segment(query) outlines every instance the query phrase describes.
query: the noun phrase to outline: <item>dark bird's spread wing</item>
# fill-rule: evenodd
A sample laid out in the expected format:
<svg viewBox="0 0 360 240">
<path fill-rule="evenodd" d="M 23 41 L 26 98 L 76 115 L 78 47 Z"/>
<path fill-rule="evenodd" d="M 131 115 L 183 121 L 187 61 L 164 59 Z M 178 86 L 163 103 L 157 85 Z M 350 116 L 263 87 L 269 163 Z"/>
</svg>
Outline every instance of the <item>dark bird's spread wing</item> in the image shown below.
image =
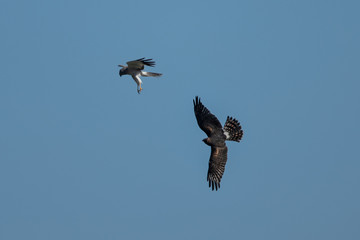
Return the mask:
<svg viewBox="0 0 360 240">
<path fill-rule="evenodd" d="M 140 59 L 139 59 L 132 61 L 127 62 L 129 68 L 135 69 L 138 70 L 142 70 L 144 69 L 144 65 L 153 67 L 154 65 L 155 67 L 155 61 L 152 61 L 152 59 L 148 59 L 142 58 Z"/>
<path fill-rule="evenodd" d="M 211 186 L 212 190 L 220 188 L 220 182 L 225 170 L 225 165 L 227 161 L 227 155 L 228 149 L 225 145 L 225 147 L 216 147 L 212 146 L 211 149 L 211 154 L 209 162 L 209 167 L 207 177 L 207 181 L 209 182 L 209 186 L 210 188 Z"/>
<path fill-rule="evenodd" d="M 195 100 L 193 100 L 194 108 L 195 115 L 199 126 L 207 135 L 209 137 L 215 132 L 222 131 L 222 127 L 221 124 L 214 114 L 212 114 L 202 103 L 199 97 L 196 96 Z"/>
</svg>

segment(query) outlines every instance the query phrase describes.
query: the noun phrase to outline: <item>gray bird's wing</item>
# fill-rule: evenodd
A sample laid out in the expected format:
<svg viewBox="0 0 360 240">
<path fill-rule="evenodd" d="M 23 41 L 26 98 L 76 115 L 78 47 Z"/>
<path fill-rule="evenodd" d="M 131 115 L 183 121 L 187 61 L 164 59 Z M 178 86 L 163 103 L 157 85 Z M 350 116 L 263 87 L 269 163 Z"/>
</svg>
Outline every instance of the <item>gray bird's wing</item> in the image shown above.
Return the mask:
<svg viewBox="0 0 360 240">
<path fill-rule="evenodd" d="M 226 146 L 222 147 L 216 147 L 212 146 L 211 149 L 211 154 L 209 162 L 209 167 L 207 176 L 207 180 L 209 183 L 209 187 L 211 187 L 213 191 L 215 187 L 217 191 L 219 187 L 220 189 L 220 182 L 225 170 L 225 166 L 227 161 L 227 155 L 228 149 Z"/>
<path fill-rule="evenodd" d="M 150 59 L 140 58 L 142 59 L 139 59 L 132 61 L 127 62 L 129 68 L 139 70 L 143 70 L 145 65 L 147 66 L 151 66 L 151 67 L 155 66 L 155 62 Z"/>
</svg>

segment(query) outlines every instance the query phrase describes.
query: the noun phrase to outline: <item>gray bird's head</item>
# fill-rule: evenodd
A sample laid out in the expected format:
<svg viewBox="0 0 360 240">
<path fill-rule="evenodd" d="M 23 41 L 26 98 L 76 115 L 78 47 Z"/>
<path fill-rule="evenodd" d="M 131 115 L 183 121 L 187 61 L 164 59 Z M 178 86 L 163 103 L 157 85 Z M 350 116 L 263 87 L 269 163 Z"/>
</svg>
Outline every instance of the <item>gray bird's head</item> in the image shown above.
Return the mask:
<svg viewBox="0 0 360 240">
<path fill-rule="evenodd" d="M 122 67 L 119 72 L 120 77 L 123 75 L 127 74 L 128 67 L 127 69 L 127 67 L 122 65 L 117 65 L 120 67 Z"/>
</svg>

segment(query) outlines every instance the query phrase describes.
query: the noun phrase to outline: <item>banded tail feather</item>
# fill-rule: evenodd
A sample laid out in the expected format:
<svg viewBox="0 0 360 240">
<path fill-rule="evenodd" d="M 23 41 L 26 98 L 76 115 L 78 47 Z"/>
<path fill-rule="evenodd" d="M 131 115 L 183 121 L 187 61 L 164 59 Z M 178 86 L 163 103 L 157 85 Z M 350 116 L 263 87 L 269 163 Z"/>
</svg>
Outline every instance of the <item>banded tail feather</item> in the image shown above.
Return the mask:
<svg viewBox="0 0 360 240">
<path fill-rule="evenodd" d="M 241 139 L 243 135 L 243 131 L 239 122 L 234 118 L 228 116 L 223 128 L 225 136 L 226 136 L 226 140 L 240 142 Z"/>
</svg>

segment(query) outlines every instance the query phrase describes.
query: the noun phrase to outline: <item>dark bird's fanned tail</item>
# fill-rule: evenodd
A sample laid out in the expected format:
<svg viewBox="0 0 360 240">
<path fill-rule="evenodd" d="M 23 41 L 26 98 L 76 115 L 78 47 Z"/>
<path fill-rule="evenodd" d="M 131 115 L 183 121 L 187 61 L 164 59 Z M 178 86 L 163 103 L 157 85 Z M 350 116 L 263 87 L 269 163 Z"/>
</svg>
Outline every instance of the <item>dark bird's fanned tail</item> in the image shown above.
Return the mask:
<svg viewBox="0 0 360 240">
<path fill-rule="evenodd" d="M 241 139 L 243 135 L 243 131 L 239 122 L 234 118 L 228 116 L 223 129 L 226 136 L 226 140 L 240 142 Z"/>
</svg>

